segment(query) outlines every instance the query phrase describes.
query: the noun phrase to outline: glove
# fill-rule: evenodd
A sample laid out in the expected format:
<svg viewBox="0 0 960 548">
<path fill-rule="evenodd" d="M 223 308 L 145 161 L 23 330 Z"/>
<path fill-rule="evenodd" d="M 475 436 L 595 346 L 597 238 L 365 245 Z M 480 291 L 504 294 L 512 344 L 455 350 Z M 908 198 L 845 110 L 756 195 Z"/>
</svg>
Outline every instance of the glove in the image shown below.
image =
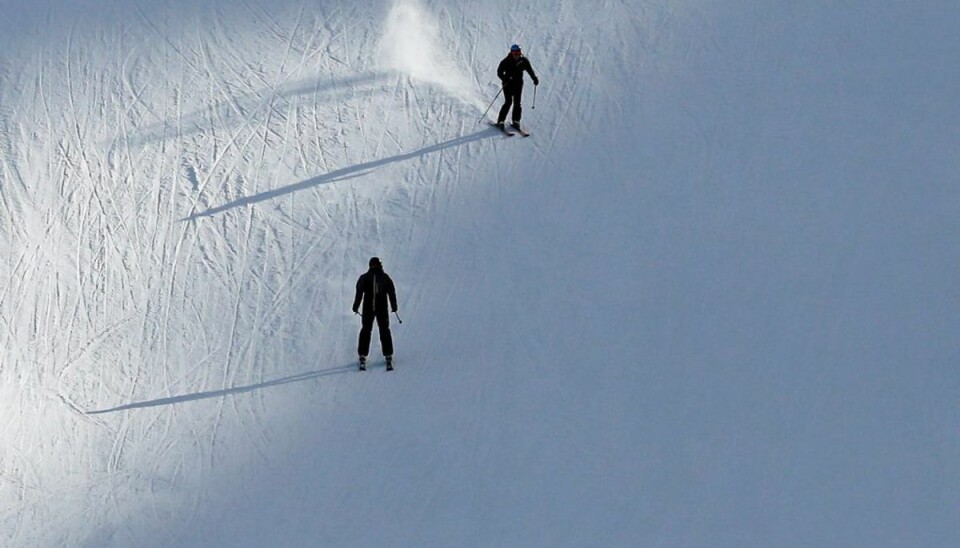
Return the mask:
<svg viewBox="0 0 960 548">
<path fill-rule="evenodd" d="M 398 309 L 397 307 L 393 307 L 392 310 L 393 313 L 397 313 Z"/>
<path fill-rule="evenodd" d="M 535 76 L 533 76 L 532 79 L 534 86 L 538 86 L 539 84 L 539 79 Z"/>
<path fill-rule="evenodd" d="M 353 307 L 352 310 L 354 314 L 357 314 L 358 312 L 359 307 Z"/>
</svg>

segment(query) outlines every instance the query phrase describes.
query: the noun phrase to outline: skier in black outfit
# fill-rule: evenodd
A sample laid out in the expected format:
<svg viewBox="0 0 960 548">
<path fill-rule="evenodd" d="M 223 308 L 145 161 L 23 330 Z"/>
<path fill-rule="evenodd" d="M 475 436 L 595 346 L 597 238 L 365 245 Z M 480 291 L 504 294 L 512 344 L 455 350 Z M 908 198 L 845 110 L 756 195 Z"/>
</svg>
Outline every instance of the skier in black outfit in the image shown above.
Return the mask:
<svg viewBox="0 0 960 548">
<path fill-rule="evenodd" d="M 519 45 L 513 44 L 510 48 L 510 52 L 499 64 L 497 73 L 502 83 L 505 101 L 499 113 L 496 126 L 503 130 L 508 111 L 513 107 L 512 114 L 512 122 L 511 126 L 518 130 L 522 114 L 521 99 L 523 87 L 523 72 L 525 71 L 531 76 L 534 86 L 538 86 L 539 80 L 527 58 L 523 55 Z"/>
<path fill-rule="evenodd" d="M 377 323 L 382 351 L 385 358 L 388 370 L 392 370 L 393 344 L 389 324 L 389 311 L 397 312 L 398 308 L 394 284 L 390 276 L 385 273 L 380 258 L 374 257 L 369 260 L 369 270 L 360 276 L 356 285 L 356 294 L 352 309 L 354 313 L 358 313 L 362 304 L 362 326 L 359 334 L 358 349 L 361 370 L 365 370 L 366 360 L 369 350 L 374 320 Z"/>
</svg>

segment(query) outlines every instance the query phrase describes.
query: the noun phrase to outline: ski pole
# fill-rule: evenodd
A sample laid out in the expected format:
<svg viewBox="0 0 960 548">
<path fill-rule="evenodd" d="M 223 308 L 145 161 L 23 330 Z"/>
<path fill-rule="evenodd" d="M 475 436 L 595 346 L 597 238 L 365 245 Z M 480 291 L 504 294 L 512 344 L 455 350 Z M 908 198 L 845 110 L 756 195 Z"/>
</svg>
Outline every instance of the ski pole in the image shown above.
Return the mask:
<svg viewBox="0 0 960 548">
<path fill-rule="evenodd" d="M 480 123 L 487 114 L 500 95 L 503 91 L 503 88 L 501 87 L 497 94 L 491 102 L 490 104 L 478 120 L 478 124 Z"/>
<path fill-rule="evenodd" d="M 535 109 L 536 102 L 537 90 L 538 86 L 536 84 L 534 87 L 534 91 L 532 104 L 531 108 L 534 109 Z"/>
<path fill-rule="evenodd" d="M 396 316 L 399 323 L 400 324 L 404 323 L 402 321 L 402 320 L 399 315 L 397 311 L 394 311 L 394 313 Z"/>
</svg>

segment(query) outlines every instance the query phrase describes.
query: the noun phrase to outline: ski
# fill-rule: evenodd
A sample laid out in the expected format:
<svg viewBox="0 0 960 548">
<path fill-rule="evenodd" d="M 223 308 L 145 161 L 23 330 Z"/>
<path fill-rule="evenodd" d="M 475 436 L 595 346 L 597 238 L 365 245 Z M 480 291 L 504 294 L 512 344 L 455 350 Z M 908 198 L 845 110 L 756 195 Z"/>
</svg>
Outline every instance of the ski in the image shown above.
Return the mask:
<svg viewBox="0 0 960 548">
<path fill-rule="evenodd" d="M 500 130 L 505 136 L 510 137 L 514 136 L 516 134 L 515 133 L 509 130 L 504 126 L 504 127 L 499 126 L 495 123 L 490 121 L 490 125 L 496 129 Z"/>
<path fill-rule="evenodd" d="M 367 371 L 367 361 L 365 357 L 361 357 L 359 360 L 359 371 Z M 388 357 L 390 358 L 385 358 L 386 371 L 394 371 L 393 361 L 392 357 Z"/>
<path fill-rule="evenodd" d="M 510 127 L 515 131 L 521 135 L 523 137 L 528 137 L 531 135 L 530 132 L 526 131 L 522 129 L 517 125 L 511 125 Z"/>
</svg>

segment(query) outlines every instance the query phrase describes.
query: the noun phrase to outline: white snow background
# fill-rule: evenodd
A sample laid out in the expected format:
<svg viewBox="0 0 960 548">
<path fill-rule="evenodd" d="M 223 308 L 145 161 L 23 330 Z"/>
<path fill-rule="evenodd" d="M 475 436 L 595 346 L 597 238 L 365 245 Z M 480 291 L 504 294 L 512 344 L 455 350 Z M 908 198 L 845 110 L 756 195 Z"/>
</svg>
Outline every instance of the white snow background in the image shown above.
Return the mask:
<svg viewBox="0 0 960 548">
<path fill-rule="evenodd" d="M 0 546 L 723 546 L 960 547 L 960 70 L 960 3 L 944 1 L 642 0 L 579 2 L 304 0 L 2 0 L 0 35 Z M 357 319 L 350 310 L 355 282 L 376 254 L 397 283 L 403 324 L 393 320 L 398 370 L 355 371 Z M 480 120 L 498 90 L 495 67 L 513 41 L 522 44 L 541 80 L 524 88 L 526 138 L 505 138 Z"/>
</svg>

